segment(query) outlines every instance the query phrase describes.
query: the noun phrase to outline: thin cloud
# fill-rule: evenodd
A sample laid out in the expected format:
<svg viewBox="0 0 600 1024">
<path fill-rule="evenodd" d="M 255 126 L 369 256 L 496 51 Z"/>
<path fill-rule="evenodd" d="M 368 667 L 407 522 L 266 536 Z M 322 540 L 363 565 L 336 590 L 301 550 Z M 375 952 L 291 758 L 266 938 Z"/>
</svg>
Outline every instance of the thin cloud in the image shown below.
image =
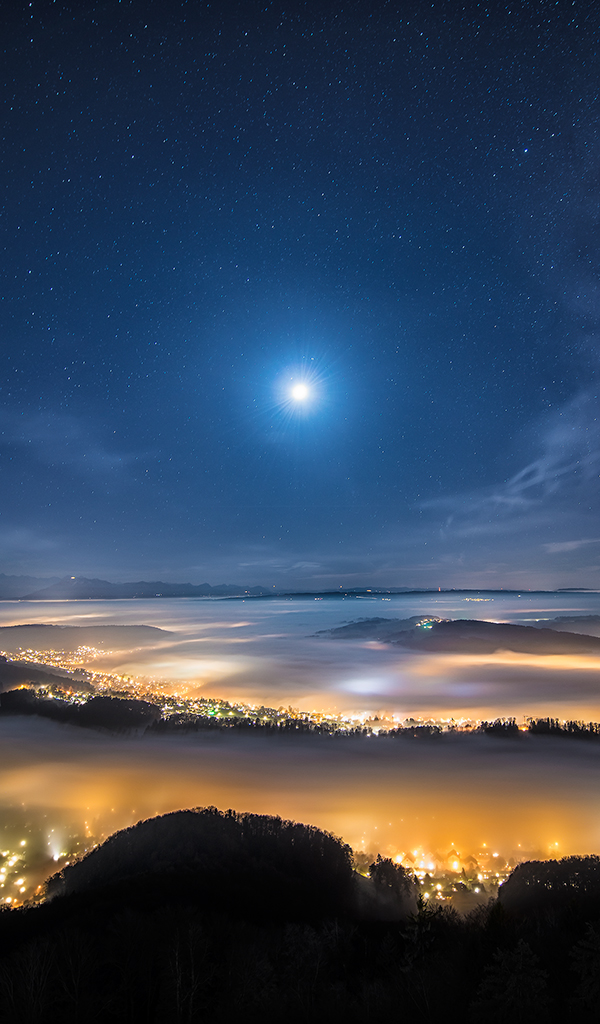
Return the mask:
<svg viewBox="0 0 600 1024">
<path fill-rule="evenodd" d="M 20 527 L 21 528 L 8 528 L 0 530 L 0 554 L 4 558 L 11 559 L 24 553 L 40 553 L 54 550 L 60 545 L 56 539 L 41 535 L 38 531 Z"/>
<path fill-rule="evenodd" d="M 17 448 L 21 456 L 25 455 L 44 465 L 58 469 L 69 468 L 84 472 L 97 472 L 108 474 L 124 468 L 136 459 L 136 454 L 113 450 L 94 435 L 87 422 L 72 415 L 45 413 L 26 415 L 4 411 L 0 417 L 0 445 L 9 448 Z"/>
<path fill-rule="evenodd" d="M 600 538 L 594 539 L 584 539 L 544 544 L 543 547 L 549 554 L 554 554 L 575 551 L 587 545 L 600 543 Z"/>
<path fill-rule="evenodd" d="M 600 427 L 597 420 L 596 395 L 590 391 L 582 393 L 548 419 L 539 429 L 541 454 L 504 482 L 480 491 L 452 495 L 422 503 L 421 509 L 448 509 L 445 528 L 467 526 L 479 532 L 498 531 L 503 520 L 536 513 L 543 515 L 551 500 L 554 515 L 559 501 L 562 507 L 579 498 L 581 491 L 587 491 L 591 482 L 596 482 L 600 468 Z"/>
</svg>

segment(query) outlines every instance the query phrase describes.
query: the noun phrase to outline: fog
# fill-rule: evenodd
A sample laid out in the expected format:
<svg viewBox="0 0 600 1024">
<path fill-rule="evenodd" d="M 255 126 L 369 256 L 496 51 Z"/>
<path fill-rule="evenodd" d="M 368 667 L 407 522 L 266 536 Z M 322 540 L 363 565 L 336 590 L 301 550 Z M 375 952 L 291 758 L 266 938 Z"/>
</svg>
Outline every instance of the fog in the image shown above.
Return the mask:
<svg viewBox="0 0 600 1024">
<path fill-rule="evenodd" d="M 487 718 L 501 715 L 574 717 L 600 721 L 599 658 L 587 655 L 532 656 L 500 651 L 490 655 L 435 655 L 403 650 L 379 642 L 340 640 L 314 634 L 362 617 L 407 618 L 412 615 L 486 619 L 552 627 L 553 617 L 597 614 L 600 610 L 599 594 L 524 594 L 520 596 L 445 594 L 315 600 L 311 598 L 210 601 L 200 599 L 58 602 L 0 602 L 0 626 L 39 622 L 81 626 L 146 624 L 173 632 L 157 640 L 136 640 L 137 646 L 100 654 L 89 666 L 171 683 L 173 690 L 271 706 L 292 705 L 303 709 L 356 713 L 381 711 L 398 716 Z M 591 632 L 594 627 L 587 622 L 584 629 L 571 624 L 572 631 Z"/>
<path fill-rule="evenodd" d="M 27 807 L 35 823 L 44 813 L 54 828 L 67 821 L 85 823 L 96 837 L 137 820 L 180 807 L 208 805 L 279 815 L 314 824 L 339 834 L 356 849 L 365 848 L 395 855 L 420 847 L 429 851 L 475 853 L 484 843 L 508 855 L 520 850 L 569 853 L 597 851 L 600 839 L 600 745 L 523 734 L 514 740 L 462 734 L 422 740 L 394 739 L 387 737 L 357 738 L 246 736 L 233 732 L 157 737 L 118 737 L 38 719 L 0 719 L 0 802 L 6 807 Z"/>
<path fill-rule="evenodd" d="M 78 830 L 96 840 L 141 818 L 181 807 L 212 804 L 247 811 L 277 814 L 332 830 L 354 847 L 396 856 L 418 848 L 440 855 L 455 847 L 462 855 L 496 847 L 506 856 L 588 853 L 600 849 L 600 745 L 524 734 L 513 740 L 462 734 L 426 740 L 268 736 L 246 736 L 234 731 L 160 736 L 114 736 L 39 719 L 0 718 L 0 812 L 8 822 L 12 813 L 26 814 L 31 828 L 54 834 Z M 174 692 L 212 696 L 251 703 L 362 714 L 386 711 L 398 717 L 492 718 L 498 715 L 529 715 L 600 720 L 599 661 L 594 657 L 536 656 L 499 652 L 489 656 L 433 655 L 395 649 L 382 643 L 334 640 L 315 633 L 364 616 L 403 618 L 417 614 L 551 625 L 554 616 L 597 614 L 598 594 L 491 596 L 477 603 L 463 595 L 404 596 L 387 600 L 197 600 L 33 603 L 0 602 L 0 626 L 39 622 L 78 626 L 147 624 L 173 632 L 167 636 L 136 632 L 138 647 L 99 652 L 88 666 L 165 682 Z"/>
</svg>

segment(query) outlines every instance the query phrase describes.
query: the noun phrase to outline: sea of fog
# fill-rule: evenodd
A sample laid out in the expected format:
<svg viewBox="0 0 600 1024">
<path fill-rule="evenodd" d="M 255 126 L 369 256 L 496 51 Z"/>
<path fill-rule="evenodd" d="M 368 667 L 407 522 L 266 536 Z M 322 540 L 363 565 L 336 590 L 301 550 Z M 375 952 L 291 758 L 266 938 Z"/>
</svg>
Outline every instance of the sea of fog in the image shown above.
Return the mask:
<svg viewBox="0 0 600 1024">
<path fill-rule="evenodd" d="M 334 639 L 317 633 L 364 617 L 405 618 L 415 615 L 478 619 L 525 624 L 535 622 L 551 627 L 554 617 L 600 614 L 600 595 L 596 593 L 518 594 L 459 593 L 333 598 L 306 597 L 226 600 L 194 599 L 58 602 L 0 602 L 0 625 L 43 622 L 66 625 L 147 624 L 173 632 L 155 645 L 104 654 L 89 667 L 171 683 L 178 691 L 277 707 L 290 705 L 305 710 L 351 713 L 380 712 L 400 717 L 449 718 L 543 715 L 600 720 L 599 660 L 592 656 L 532 656 L 500 651 L 491 655 L 425 654 L 371 641 Z M 593 630 L 587 623 L 581 632 Z"/>
<path fill-rule="evenodd" d="M 294 818 L 334 831 L 355 847 L 397 856 L 419 849 L 424 858 L 444 857 L 451 848 L 464 856 L 492 849 L 506 856 L 600 852 L 600 744 L 522 734 L 513 740 L 463 733 L 432 740 L 396 740 L 386 737 L 333 739 L 315 736 L 249 736 L 234 732 L 160 736 L 114 736 L 43 719 L 0 718 L 0 839 L 8 849 L 33 851 L 16 863 L 24 888 L 45 875 L 79 842 L 91 842 L 141 818 L 186 806 L 212 805 Z M 192 599 L 98 602 L 0 602 L 0 626 L 43 622 L 66 625 L 147 624 L 173 633 L 141 648 L 102 653 L 89 667 L 167 682 L 172 690 L 258 704 L 405 717 L 490 719 L 499 715 L 552 716 L 600 721 L 600 663 L 592 657 L 515 655 L 507 652 L 483 656 L 422 654 L 371 642 L 337 640 L 316 633 L 362 618 L 424 615 L 521 623 L 600 613 L 599 594 L 436 594 L 362 598 L 212 600 Z"/>
</svg>

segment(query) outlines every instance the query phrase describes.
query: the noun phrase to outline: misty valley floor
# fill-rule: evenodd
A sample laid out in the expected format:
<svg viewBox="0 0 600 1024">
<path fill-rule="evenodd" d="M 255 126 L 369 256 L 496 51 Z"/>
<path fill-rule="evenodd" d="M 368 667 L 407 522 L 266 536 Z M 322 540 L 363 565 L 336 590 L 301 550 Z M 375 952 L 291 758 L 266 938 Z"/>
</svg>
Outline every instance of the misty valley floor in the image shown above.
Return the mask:
<svg viewBox="0 0 600 1024">
<path fill-rule="evenodd" d="M 506 860 L 529 853 L 593 853 L 600 849 L 598 747 L 553 737 L 524 735 L 514 739 L 460 733 L 425 742 L 395 743 L 387 738 L 243 735 L 237 732 L 166 735 L 113 735 L 35 719 L 0 718 L 0 805 L 27 811 L 47 845 L 53 833 L 52 855 L 65 852 L 56 835 L 98 838 L 138 819 L 182 807 L 212 805 L 280 815 L 332 830 L 357 850 L 426 858 L 456 849 L 462 857 L 493 849 Z M 519 627 L 511 635 L 541 636 L 553 622 L 567 643 L 581 643 L 582 626 L 592 635 L 599 611 L 598 594 L 480 594 L 456 594 L 394 595 L 388 598 L 224 600 L 182 599 L 144 601 L 0 602 L 0 635 L 11 658 L 27 644 L 55 645 L 57 628 L 64 649 L 41 669 L 65 673 L 85 690 L 83 670 L 109 678 L 139 697 L 157 680 L 164 693 L 219 697 L 252 705 L 287 706 L 372 717 L 379 711 L 406 718 L 412 715 L 485 718 L 530 713 L 600 722 L 599 659 L 595 654 L 494 653 L 470 655 L 408 649 L 381 640 L 368 622 L 445 619 L 468 625 L 474 610 L 489 621 Z M 363 636 L 348 635 L 361 619 Z"/>
<path fill-rule="evenodd" d="M 19 812 L 10 834 L 17 840 L 17 820 L 30 830 L 18 836 L 31 844 L 31 858 L 21 871 L 29 892 L 54 868 L 49 863 L 50 852 L 61 855 L 61 861 L 121 827 L 165 811 L 210 804 L 305 821 L 340 835 L 355 849 L 390 856 L 420 867 L 445 865 L 454 860 L 469 868 L 469 857 L 490 869 L 490 855 L 497 852 L 499 865 L 529 857 L 595 852 L 597 845 L 600 745 L 549 736 L 519 734 L 517 739 L 464 733 L 400 740 L 385 736 L 339 738 L 315 735 L 251 735 L 233 729 L 173 735 L 117 735 L 57 723 L 36 717 L 0 716 L 0 798 L 7 823 L 16 808 Z"/>
</svg>

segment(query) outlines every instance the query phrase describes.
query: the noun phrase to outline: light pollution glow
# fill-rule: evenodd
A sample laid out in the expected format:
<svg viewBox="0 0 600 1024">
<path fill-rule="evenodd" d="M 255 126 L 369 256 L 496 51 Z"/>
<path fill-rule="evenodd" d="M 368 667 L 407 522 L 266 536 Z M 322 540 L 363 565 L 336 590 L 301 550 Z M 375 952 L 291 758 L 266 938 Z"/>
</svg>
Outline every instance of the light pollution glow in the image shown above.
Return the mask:
<svg viewBox="0 0 600 1024">
<path fill-rule="evenodd" d="M 600 752 L 595 745 L 527 736 L 521 742 L 464 734 L 433 741 L 396 741 L 387 738 L 249 737 L 236 733 L 151 737 L 116 737 L 41 720 L 0 719 L 0 803 L 6 807 L 26 807 L 33 823 L 44 818 L 56 829 L 73 820 L 99 838 L 142 818 L 182 807 L 211 804 L 306 821 L 339 834 L 355 849 L 367 849 L 395 857 L 418 847 L 439 858 L 453 848 L 463 856 L 477 853 L 484 844 L 508 857 L 521 850 L 541 855 L 594 852 L 600 847 Z"/>
<path fill-rule="evenodd" d="M 477 852 L 485 842 L 507 857 L 521 849 L 540 855 L 599 852 L 600 848 L 600 750 L 593 744 L 526 736 L 514 741 L 461 734 L 438 741 L 277 736 L 264 738 L 236 733 L 165 736 L 116 737 L 38 719 L 0 719 L 0 807 L 25 809 L 37 821 L 45 815 L 56 829 L 75 821 L 99 838 L 138 819 L 187 806 L 213 805 L 282 816 L 310 823 L 340 834 L 352 847 L 397 856 L 409 850 Z M 90 657 L 90 668 L 164 679 L 169 690 L 275 706 L 292 704 L 304 709 L 371 712 L 386 710 L 397 716 L 493 718 L 497 715 L 548 715 L 600 721 L 599 659 L 568 656 L 535 657 L 500 652 L 490 656 L 422 655 L 371 643 L 346 643 L 314 637 L 315 631 L 356 616 L 356 608 L 323 608 L 325 602 L 296 604 L 237 602 L 126 602 L 3 604 L 0 622 L 147 623 L 174 630 L 174 637 L 153 646 Z"/>
</svg>

